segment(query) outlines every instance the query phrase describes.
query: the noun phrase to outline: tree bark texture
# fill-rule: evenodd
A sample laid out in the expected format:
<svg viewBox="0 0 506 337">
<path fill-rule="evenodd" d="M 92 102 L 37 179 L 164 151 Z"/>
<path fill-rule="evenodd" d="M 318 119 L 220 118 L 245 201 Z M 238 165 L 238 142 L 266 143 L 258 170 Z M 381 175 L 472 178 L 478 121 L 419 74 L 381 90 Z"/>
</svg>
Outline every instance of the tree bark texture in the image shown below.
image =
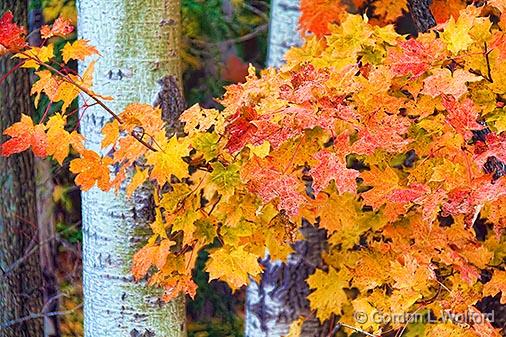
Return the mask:
<svg viewBox="0 0 506 337">
<path fill-rule="evenodd" d="M 130 271 L 132 256 L 137 249 L 146 242 L 149 229 L 146 222 L 150 210 L 146 202 L 148 191 L 132 199 L 127 198 L 123 190 L 118 193 L 101 191 L 95 188 L 82 194 L 83 222 L 83 273 L 85 329 L 85 337 L 181 337 L 186 335 L 184 296 L 166 304 L 160 301 L 161 291 L 148 287 L 144 282 L 134 283 Z M 115 101 L 105 103 L 113 110 L 119 113 L 131 101 L 152 104 L 159 89 L 157 81 L 170 74 L 180 81 L 181 71 L 179 54 L 181 18 L 179 0 L 80 0 L 78 4 L 78 32 L 81 38 L 89 39 L 99 50 L 102 56 L 96 64 L 94 75 L 94 90 L 101 94 L 115 96 Z M 86 139 L 86 147 L 100 151 L 101 128 L 111 118 L 102 108 L 95 106 L 88 109 L 81 121 L 81 130 Z M 84 71 L 88 64 L 80 64 L 80 72 Z"/>
<path fill-rule="evenodd" d="M 19 154 L 8 157 L 0 157 L 0 280 L 0 324 L 15 321 L 27 316 L 31 313 L 40 313 L 42 308 L 42 279 L 38 251 L 36 195 L 33 156 L 29 150 Z M 9 126 L 20 120 L 21 113 L 30 115 L 33 111 L 30 93 L 31 86 L 29 72 L 20 68 L 0 85 L 0 134 Z M 0 337 L 34 337 L 43 335 L 42 319 L 32 319 L 11 325 L 0 330 Z M 27 26 L 28 1 L 12 0 L 0 0 L 0 15 L 9 9 L 13 12 L 16 22 L 21 25 Z M 6 55 L 0 59 L 0 78 L 16 65 L 17 61 L 11 59 L 11 55 Z M 0 136 L 0 142 L 6 141 L 8 137 Z"/>
<path fill-rule="evenodd" d="M 432 4 L 432 0 L 408 0 L 408 7 L 411 15 L 415 24 L 417 31 L 421 33 L 426 32 L 431 28 L 436 27 L 436 22 L 434 16 L 433 16 L 429 6 Z"/>
<path fill-rule="evenodd" d="M 300 15 L 300 0 L 271 0 L 271 9 L 269 33 L 268 39 L 269 43 L 267 61 L 267 66 L 278 67 L 284 63 L 284 55 L 289 48 L 302 44 L 302 39 L 299 33 L 298 27 L 298 23 Z"/>
</svg>

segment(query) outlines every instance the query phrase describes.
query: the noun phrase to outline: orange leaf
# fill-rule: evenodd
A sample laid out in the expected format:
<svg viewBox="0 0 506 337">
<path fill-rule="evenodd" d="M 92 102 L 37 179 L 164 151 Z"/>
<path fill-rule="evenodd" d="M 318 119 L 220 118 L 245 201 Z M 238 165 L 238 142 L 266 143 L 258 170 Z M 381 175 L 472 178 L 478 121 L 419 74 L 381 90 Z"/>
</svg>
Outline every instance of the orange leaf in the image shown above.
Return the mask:
<svg viewBox="0 0 506 337">
<path fill-rule="evenodd" d="M 47 25 L 42 26 L 40 31 L 43 39 L 47 39 L 54 36 L 66 37 L 74 31 L 74 27 L 71 20 L 63 18 L 64 17 L 60 17 L 56 19 L 51 28 Z"/>
<path fill-rule="evenodd" d="M 31 147 L 34 154 L 38 157 L 46 157 L 47 153 L 47 137 L 43 125 L 34 125 L 31 117 L 22 114 L 21 121 L 14 124 L 5 130 L 3 134 L 13 137 L 2 144 L 0 150 L 0 155 L 7 156 L 27 150 Z"/>
<path fill-rule="evenodd" d="M 317 36 L 321 36 L 330 33 L 328 26 L 331 23 L 339 23 L 341 18 L 346 12 L 346 8 L 340 1 L 332 0 L 301 0 L 300 8 L 301 6 L 300 28 L 302 32 L 311 32 Z"/>
<path fill-rule="evenodd" d="M 49 119 L 46 125 L 47 129 L 48 145 L 47 150 L 49 155 L 50 155 L 62 165 L 64 160 L 69 155 L 70 144 L 78 151 L 83 148 L 84 137 L 75 131 L 71 133 L 67 132 L 64 128 L 66 124 L 66 117 L 59 113 L 49 118 Z"/>
<path fill-rule="evenodd" d="M 96 152 L 89 150 L 83 150 L 81 154 L 83 157 L 75 159 L 70 162 L 70 171 L 76 174 L 75 183 L 83 189 L 81 190 L 88 190 L 93 187 L 96 182 L 100 189 L 105 191 L 109 189 L 110 185 L 110 172 L 108 166 L 113 161 L 109 158 L 101 158 Z"/>
<path fill-rule="evenodd" d="M 80 39 L 72 43 L 69 42 L 63 47 L 62 54 L 64 62 L 67 63 L 71 59 L 79 60 L 83 60 L 87 57 L 95 54 L 99 54 L 98 50 L 93 46 L 89 45 L 89 41 Z"/>
</svg>

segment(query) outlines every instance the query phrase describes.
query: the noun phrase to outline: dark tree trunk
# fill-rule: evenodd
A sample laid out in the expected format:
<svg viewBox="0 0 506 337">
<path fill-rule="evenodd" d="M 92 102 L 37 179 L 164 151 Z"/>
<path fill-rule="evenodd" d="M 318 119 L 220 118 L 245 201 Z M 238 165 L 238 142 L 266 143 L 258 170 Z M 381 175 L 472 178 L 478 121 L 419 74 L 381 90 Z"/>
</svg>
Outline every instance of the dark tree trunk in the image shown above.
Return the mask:
<svg viewBox="0 0 506 337">
<path fill-rule="evenodd" d="M 417 31 L 422 33 L 427 31 L 432 27 L 436 26 L 436 22 L 434 16 L 433 16 L 429 6 L 432 4 L 432 0 L 408 0 L 408 7 L 412 18 L 416 27 Z"/>
<path fill-rule="evenodd" d="M 42 336 L 42 319 L 20 320 L 28 315 L 40 313 L 42 308 L 42 293 L 41 288 L 42 280 L 38 250 L 37 217 L 33 156 L 29 151 L 6 158 L 0 156 L 0 268 L 0 325 L 4 325 L 9 322 L 14 323 L 0 330 L 0 337 L 35 337 Z M 33 110 L 30 94 L 30 76 L 28 71 L 18 70 L 0 85 L 0 133 L 13 123 L 19 121 L 21 113 L 31 114 Z M 0 15 L 11 9 L 18 24 L 27 26 L 27 17 L 28 5 L 27 1 L 15 0 L 0 0 Z M 13 68 L 17 62 L 8 55 L 0 58 L 0 77 Z M 0 135 L 0 142 L 4 142 L 6 138 Z M 16 323 L 17 319 L 22 322 Z"/>
</svg>

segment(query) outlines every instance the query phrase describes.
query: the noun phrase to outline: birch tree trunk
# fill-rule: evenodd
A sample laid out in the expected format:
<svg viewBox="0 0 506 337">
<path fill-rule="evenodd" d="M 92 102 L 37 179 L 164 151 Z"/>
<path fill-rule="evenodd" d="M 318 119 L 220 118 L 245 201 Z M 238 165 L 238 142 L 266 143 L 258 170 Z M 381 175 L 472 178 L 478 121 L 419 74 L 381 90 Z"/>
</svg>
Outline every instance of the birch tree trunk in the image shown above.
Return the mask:
<svg viewBox="0 0 506 337">
<path fill-rule="evenodd" d="M 21 320 L 33 313 L 40 314 L 42 307 L 42 277 L 39 261 L 37 227 L 37 218 L 34 165 L 32 152 L 27 151 L 8 157 L 0 157 L 0 319 L 0 337 L 34 337 L 43 336 L 42 319 Z M 22 113 L 30 115 L 34 111 L 30 95 L 30 73 L 25 69 L 18 69 L 15 73 L 6 78 L 0 85 L 0 143 L 6 142 L 7 138 L 1 135 L 6 128 L 19 120 Z M 28 1 L 14 0 L 0 0 L 0 16 L 8 9 L 13 12 L 16 23 L 25 26 L 27 25 Z M 0 78 L 16 65 L 17 60 L 11 59 L 11 55 L 6 55 L 0 58 Z"/>
<path fill-rule="evenodd" d="M 300 15 L 300 0 L 271 0 L 271 9 L 269 33 L 269 41 L 267 61 L 267 66 L 274 67 L 278 67 L 284 63 L 284 55 L 289 48 L 293 46 L 300 45 L 302 42 L 298 29 L 298 22 Z"/>
<path fill-rule="evenodd" d="M 141 283 L 134 283 L 130 271 L 132 255 L 146 240 L 147 229 L 146 218 L 141 213 L 145 212 L 145 200 L 128 200 L 122 190 L 118 195 L 113 192 L 105 193 L 95 188 L 82 194 L 83 220 L 83 272 L 85 337 L 181 337 L 186 335 L 184 296 L 166 304 L 160 302 L 160 292 Z M 115 100 L 106 104 L 113 110 L 119 112 L 130 102 L 152 103 L 158 91 L 157 81 L 165 75 L 173 75 L 180 81 L 181 75 L 180 60 L 178 51 L 180 39 L 180 0 L 80 0 L 78 4 L 78 30 L 80 37 L 90 40 L 99 50 L 102 56 L 96 64 L 94 76 L 94 90 L 102 94 L 115 96 Z M 101 141 L 100 130 L 109 117 L 100 107 L 91 107 L 85 114 L 81 122 L 81 130 L 87 140 L 87 147 L 99 151 Z M 80 72 L 84 71 L 88 64 L 80 64 Z"/>
<path fill-rule="evenodd" d="M 247 289 L 245 337 L 279 337 L 287 334 L 291 323 L 303 314 L 307 318 L 305 322 L 301 333 L 301 337 L 318 336 L 323 334 L 319 321 L 311 315 L 308 302 L 306 298 L 310 291 L 305 280 L 321 263 L 321 253 L 324 248 L 325 233 L 305 222 L 301 230 L 306 240 L 295 244 L 295 253 L 290 256 L 287 263 L 272 260 L 267 256 L 263 263 L 265 267 L 260 283 L 251 282 Z M 279 67 L 284 63 L 284 55 L 289 48 L 301 44 L 302 40 L 298 30 L 298 22 L 300 15 L 299 0 L 272 0 L 271 11 L 271 20 L 269 33 L 268 66 Z"/>
</svg>

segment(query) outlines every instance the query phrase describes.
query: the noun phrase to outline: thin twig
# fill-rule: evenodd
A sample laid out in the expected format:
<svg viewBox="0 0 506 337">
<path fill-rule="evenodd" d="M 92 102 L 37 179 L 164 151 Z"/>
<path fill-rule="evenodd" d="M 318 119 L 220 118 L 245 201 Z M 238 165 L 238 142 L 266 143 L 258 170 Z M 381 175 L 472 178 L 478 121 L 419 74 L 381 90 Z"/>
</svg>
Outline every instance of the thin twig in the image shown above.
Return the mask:
<svg viewBox="0 0 506 337">
<path fill-rule="evenodd" d="M 22 323 L 29 320 L 47 317 L 57 316 L 61 316 L 69 314 L 74 312 L 79 309 L 84 305 L 81 303 L 73 308 L 65 311 L 60 311 L 44 313 L 33 313 L 29 315 L 16 319 L 2 323 L 0 323 L 0 330 Z"/>
</svg>

